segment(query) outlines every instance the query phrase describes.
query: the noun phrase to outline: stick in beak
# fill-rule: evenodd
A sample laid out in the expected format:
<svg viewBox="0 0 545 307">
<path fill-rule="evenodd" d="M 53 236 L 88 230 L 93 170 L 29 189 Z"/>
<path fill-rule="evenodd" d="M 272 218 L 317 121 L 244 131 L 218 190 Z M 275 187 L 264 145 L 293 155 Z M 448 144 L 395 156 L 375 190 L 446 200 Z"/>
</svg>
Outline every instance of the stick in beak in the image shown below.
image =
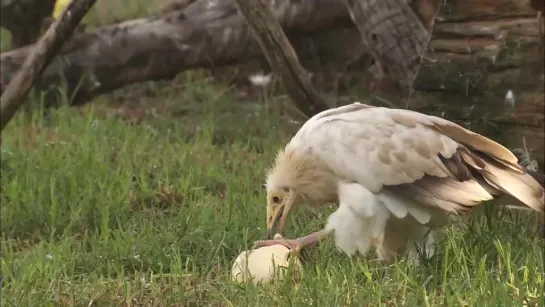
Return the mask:
<svg viewBox="0 0 545 307">
<path fill-rule="evenodd" d="M 272 211 L 267 220 L 267 239 L 271 240 L 277 232 L 276 231 L 277 227 L 279 229 L 280 233 L 283 232 L 285 225 L 285 219 L 282 219 L 282 218 L 284 214 L 284 207 L 280 206 L 275 209 L 270 210 Z M 280 221 L 280 225 L 278 225 L 278 224 Z"/>
<path fill-rule="evenodd" d="M 267 237 L 270 241 L 274 236 L 277 233 L 283 235 L 287 221 L 288 215 L 294 202 L 295 196 L 291 190 L 285 188 L 281 191 L 277 191 L 268 197 L 267 206 Z"/>
</svg>

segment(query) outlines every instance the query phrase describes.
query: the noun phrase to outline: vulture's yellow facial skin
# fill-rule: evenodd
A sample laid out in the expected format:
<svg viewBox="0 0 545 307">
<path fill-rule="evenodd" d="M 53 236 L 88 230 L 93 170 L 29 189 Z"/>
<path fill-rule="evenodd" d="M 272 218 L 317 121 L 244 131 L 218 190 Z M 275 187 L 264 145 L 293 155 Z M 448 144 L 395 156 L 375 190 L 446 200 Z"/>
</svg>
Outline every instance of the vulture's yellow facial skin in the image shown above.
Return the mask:
<svg viewBox="0 0 545 307">
<path fill-rule="evenodd" d="M 268 239 L 272 239 L 276 233 L 282 234 L 285 228 L 288 215 L 294 204 L 296 196 L 294 190 L 286 187 L 283 188 L 275 189 L 268 191 L 267 200 L 267 235 Z"/>
</svg>

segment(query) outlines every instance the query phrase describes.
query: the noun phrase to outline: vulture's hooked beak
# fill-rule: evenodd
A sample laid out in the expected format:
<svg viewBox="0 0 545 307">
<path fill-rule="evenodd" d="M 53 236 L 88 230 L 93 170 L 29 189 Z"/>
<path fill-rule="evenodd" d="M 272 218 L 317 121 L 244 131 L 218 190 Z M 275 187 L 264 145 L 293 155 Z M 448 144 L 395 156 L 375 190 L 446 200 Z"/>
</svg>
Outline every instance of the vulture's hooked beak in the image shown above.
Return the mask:
<svg viewBox="0 0 545 307">
<path fill-rule="evenodd" d="M 283 234 L 288 216 L 288 214 L 291 208 L 291 201 L 287 200 L 284 204 L 275 206 L 269 205 L 267 212 L 267 239 L 272 240 L 275 234 L 279 234 L 283 235 Z"/>
</svg>

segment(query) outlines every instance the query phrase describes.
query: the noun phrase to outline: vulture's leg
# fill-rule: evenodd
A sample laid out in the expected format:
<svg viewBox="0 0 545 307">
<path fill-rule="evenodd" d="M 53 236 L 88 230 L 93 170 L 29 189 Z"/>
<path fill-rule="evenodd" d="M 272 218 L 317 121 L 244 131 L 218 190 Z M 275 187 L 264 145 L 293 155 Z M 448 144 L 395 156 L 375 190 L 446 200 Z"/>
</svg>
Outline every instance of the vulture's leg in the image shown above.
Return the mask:
<svg viewBox="0 0 545 307">
<path fill-rule="evenodd" d="M 275 237 L 275 239 L 271 240 L 263 240 L 255 242 L 253 248 L 255 249 L 260 247 L 276 245 L 282 245 L 292 250 L 299 251 L 303 248 L 310 246 L 316 245 L 322 241 L 327 238 L 328 232 L 326 228 L 303 237 L 295 239 L 291 239 L 279 238 Z"/>
<path fill-rule="evenodd" d="M 403 248 L 397 251 L 401 252 L 403 250 L 408 252 L 407 262 L 408 264 L 417 266 L 420 265 L 420 259 L 428 259 L 432 257 L 435 253 L 435 242 L 434 231 L 429 229 L 430 228 L 420 225 L 412 225 L 409 229 L 405 229 L 406 236 L 406 240 Z"/>
<path fill-rule="evenodd" d="M 373 246 L 374 244 L 379 261 L 385 261 L 389 263 L 393 262 L 397 257 L 407 249 L 411 230 L 407 224 L 402 222 L 394 217 L 390 217 L 387 221 L 385 226 L 384 233 L 378 237 L 374 239 Z"/>
<path fill-rule="evenodd" d="M 408 262 L 412 264 L 418 265 L 420 257 L 428 258 L 434 255 L 435 251 L 435 242 L 433 232 L 428 227 L 399 220 L 395 218 L 391 218 L 387 221 L 384 234 L 374 240 L 374 244 L 377 253 L 378 259 L 389 263 L 395 260 L 398 256 L 402 256 L 406 251 L 408 254 Z"/>
</svg>

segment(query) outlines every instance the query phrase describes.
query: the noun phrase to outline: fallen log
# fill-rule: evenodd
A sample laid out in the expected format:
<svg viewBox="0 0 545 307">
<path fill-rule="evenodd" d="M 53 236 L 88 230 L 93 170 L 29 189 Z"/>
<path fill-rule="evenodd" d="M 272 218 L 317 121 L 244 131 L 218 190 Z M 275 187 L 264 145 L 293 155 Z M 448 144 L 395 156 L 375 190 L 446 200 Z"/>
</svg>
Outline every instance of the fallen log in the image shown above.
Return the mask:
<svg viewBox="0 0 545 307">
<path fill-rule="evenodd" d="M 124 22 L 120 24 L 100 28 L 93 32 L 77 36 L 65 45 L 54 63 L 50 65 L 37 85 L 37 89 L 45 89 L 62 84 L 67 87 L 68 97 L 77 90 L 72 103 L 76 104 L 86 101 L 96 95 L 136 82 L 171 78 L 183 70 L 201 67 L 211 68 L 261 56 L 261 52 L 248 28 L 244 19 L 238 12 L 232 1 L 200 0 L 169 14 Z M 333 0 L 273 1 L 271 9 L 287 33 L 294 36 L 316 32 L 340 26 L 349 26 L 351 22 L 343 4 Z M 9 80 L 28 54 L 29 47 L 3 53 L 0 58 L 0 85 L 2 92 Z"/>
</svg>

